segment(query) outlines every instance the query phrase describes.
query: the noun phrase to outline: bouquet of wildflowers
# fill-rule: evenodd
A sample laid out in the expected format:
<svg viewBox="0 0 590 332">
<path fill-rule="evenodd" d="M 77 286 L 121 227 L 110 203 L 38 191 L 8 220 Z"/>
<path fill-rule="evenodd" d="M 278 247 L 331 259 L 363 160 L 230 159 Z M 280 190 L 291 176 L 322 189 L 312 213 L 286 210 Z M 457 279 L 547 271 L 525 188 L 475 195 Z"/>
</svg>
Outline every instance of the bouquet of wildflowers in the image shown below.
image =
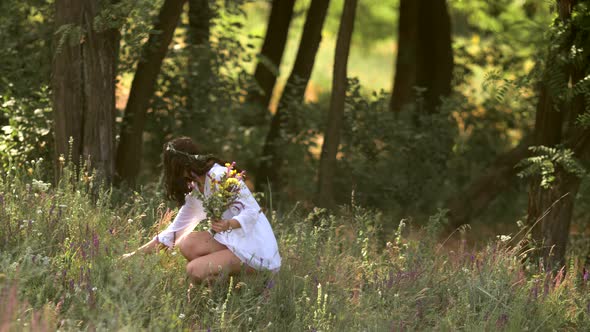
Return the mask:
<svg viewBox="0 0 590 332">
<path fill-rule="evenodd" d="M 206 196 L 198 190 L 193 190 L 193 192 L 201 200 L 209 222 L 216 220 L 221 220 L 223 213 L 231 207 L 235 207 L 239 209 L 243 208 L 243 204 L 239 201 L 241 185 L 240 181 L 244 179 L 245 175 L 244 171 L 238 173 L 235 167 L 235 161 L 230 164 L 226 162 L 227 172 L 219 179 L 210 178 L 211 183 L 210 190 L 210 195 Z M 215 231 L 209 228 L 209 232 L 213 235 L 215 235 Z"/>
</svg>

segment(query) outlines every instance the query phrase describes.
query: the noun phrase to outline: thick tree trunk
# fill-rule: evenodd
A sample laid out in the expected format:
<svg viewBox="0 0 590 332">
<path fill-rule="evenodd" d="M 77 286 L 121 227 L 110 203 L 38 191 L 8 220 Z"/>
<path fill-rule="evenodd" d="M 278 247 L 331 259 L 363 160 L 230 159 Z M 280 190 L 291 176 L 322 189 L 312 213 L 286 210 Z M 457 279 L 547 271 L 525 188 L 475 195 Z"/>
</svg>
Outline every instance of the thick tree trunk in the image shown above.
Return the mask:
<svg viewBox="0 0 590 332">
<path fill-rule="evenodd" d="M 303 103 L 304 99 L 304 93 L 310 78 L 319 46 L 322 36 L 322 30 L 330 0 L 312 0 L 308 10 L 295 62 L 280 100 L 278 108 L 272 119 L 270 127 L 265 143 L 261 160 L 256 179 L 257 188 L 261 188 L 269 182 L 280 188 L 279 175 L 284 158 L 280 152 L 280 147 L 288 142 L 282 131 L 287 130 L 286 135 L 292 135 L 297 131 L 296 124 L 289 120 L 289 111 L 290 105 Z"/>
<path fill-rule="evenodd" d="M 189 36 L 191 45 L 203 46 L 207 46 L 209 43 L 212 14 L 209 4 L 209 0 L 189 0 Z"/>
<path fill-rule="evenodd" d="M 58 155 L 68 154 L 70 136 L 73 140 L 71 155 L 73 163 L 77 163 L 81 157 L 86 160 L 89 168 L 97 170 L 102 180 L 110 181 L 114 172 L 114 146 L 116 62 L 118 46 L 118 33 L 114 30 L 95 31 L 94 26 L 94 18 L 100 11 L 100 1 L 81 1 L 59 0 L 55 2 L 56 14 L 56 23 L 58 27 L 67 24 L 73 24 L 84 29 L 85 33 L 79 44 L 73 45 L 66 43 L 60 48 L 61 53 L 56 54 L 53 66 L 53 77 L 52 81 L 54 98 L 56 151 Z"/>
<path fill-rule="evenodd" d="M 578 176 L 559 170 L 556 174 L 556 178 L 549 189 L 541 188 L 539 180 L 531 181 L 529 192 L 528 215 L 529 217 L 528 222 L 533 228 L 533 238 L 537 240 L 538 244 L 542 246 L 539 256 L 544 258 L 547 265 L 551 268 L 557 268 L 563 266 L 565 262 L 565 255 L 569 234 L 570 225 L 576 196 L 580 185 L 581 180 Z"/>
<path fill-rule="evenodd" d="M 83 67 L 83 43 L 70 44 L 66 41 L 57 51 L 52 66 L 52 81 L 55 137 L 55 146 L 57 155 L 71 156 L 74 162 L 78 162 L 82 153 L 83 135 L 83 115 L 85 111 Z M 83 20 L 83 3 L 75 0 L 56 0 L 55 5 L 55 22 L 57 28 L 67 24 L 82 26 Z M 73 141 L 71 151 L 69 151 L 69 141 L 71 137 Z"/>
<path fill-rule="evenodd" d="M 517 147 L 499 156 L 483 173 L 483 175 L 471 182 L 465 189 L 457 193 L 446 202 L 445 206 L 449 208 L 449 223 L 448 227 L 451 232 L 463 224 L 468 224 L 475 217 L 482 213 L 489 204 L 501 193 L 514 186 L 517 182 L 517 176 L 518 171 L 515 167 L 518 162 L 527 157 L 529 153 L 528 149 L 532 141 L 531 137 L 525 137 Z"/>
<path fill-rule="evenodd" d="M 208 0 L 189 0 L 189 28 L 186 41 L 188 46 L 189 54 L 187 66 L 188 70 L 187 77 L 187 88 L 186 92 L 187 100 L 187 108 L 190 113 L 190 120 L 184 121 L 182 125 L 185 133 L 187 133 L 194 128 L 194 124 L 203 124 L 206 119 L 207 113 L 206 107 L 209 103 L 209 95 L 213 81 L 213 73 L 211 63 L 210 34 L 213 13 Z"/>
<path fill-rule="evenodd" d="M 355 19 L 357 0 L 346 0 L 344 6 L 336 44 L 333 74 L 333 84 L 327 127 L 324 135 L 324 139 L 320 161 L 319 174 L 319 187 L 318 202 L 320 207 L 331 208 L 335 206 L 333 182 L 337 162 L 336 160 L 340 139 L 340 135 L 344 114 L 347 83 L 347 65 Z"/>
<path fill-rule="evenodd" d="M 390 102 L 390 110 L 398 112 L 415 101 L 415 96 L 414 87 L 416 84 L 416 65 L 417 67 L 416 57 L 418 38 L 418 24 L 419 18 L 418 14 L 419 4 L 419 0 L 400 0 L 399 13 L 397 55 L 392 96 Z"/>
<path fill-rule="evenodd" d="M 453 56 L 451 34 L 451 22 L 446 0 L 401 0 L 398 34 L 398 52 L 392 97 L 390 104 L 390 109 L 397 112 L 416 102 L 416 87 L 424 89 L 421 95 L 423 108 L 429 112 L 435 112 L 440 104 L 440 97 L 450 95 L 453 66 Z"/>
<path fill-rule="evenodd" d="M 564 264 L 566 248 L 569 235 L 569 229 L 576 196 L 581 179 L 556 164 L 555 179 L 547 190 L 540 185 L 540 176 L 536 176 L 531 180 L 529 188 L 528 217 L 528 224 L 533 227 L 533 238 L 542 246 L 538 256 L 543 257 L 548 268 L 558 268 Z M 556 96 L 552 96 L 544 82 L 540 83 L 540 97 L 535 120 L 535 145 L 540 146 L 555 147 L 562 144 L 572 149 L 578 158 L 586 154 L 586 145 L 583 136 L 578 137 L 579 130 L 575 129 L 575 115 L 581 113 L 585 108 L 583 97 L 579 96 L 570 103 L 564 102 Z M 577 32 L 575 28 L 570 26 L 568 32 L 570 36 L 565 39 L 560 38 L 562 44 L 550 48 L 548 65 L 553 66 L 559 65 L 560 61 L 554 60 L 566 57 L 575 41 Z M 588 65 L 588 61 L 574 65 L 562 65 L 558 69 L 563 72 L 561 85 L 575 84 L 583 77 Z M 561 21 L 568 26 L 574 7 L 574 0 L 558 0 L 559 14 Z M 547 70 L 543 81 L 555 80 L 555 75 L 551 75 L 556 69 Z"/>
<path fill-rule="evenodd" d="M 119 33 L 112 29 L 100 32 L 92 30 L 94 17 L 99 13 L 99 1 L 87 2 L 87 7 L 85 24 L 88 42 L 87 47 L 83 48 L 83 56 L 86 63 L 84 77 L 86 82 L 85 87 L 85 98 L 87 106 L 84 122 L 83 154 L 91 156 L 92 167 L 103 171 L 106 177 L 111 180 L 115 170 L 115 126 L 116 102 L 115 98 L 116 80 L 116 66 L 118 54 Z"/>
<path fill-rule="evenodd" d="M 418 45 L 416 54 L 418 61 L 416 77 L 416 86 L 425 88 L 424 94 L 422 95 L 425 109 L 429 112 L 436 112 L 441 102 L 440 97 L 447 96 L 451 93 L 451 89 L 453 66 L 453 56 L 451 34 L 451 23 L 446 0 L 421 0 L 419 12 L 420 18 L 418 26 Z"/>
<path fill-rule="evenodd" d="M 161 8 L 154 30 L 159 31 L 159 34 L 151 34 L 144 48 L 142 59 L 139 61 L 132 84 L 124 116 L 120 142 L 117 150 L 116 169 L 120 181 L 124 181 L 133 186 L 140 169 L 142 149 L 142 137 L 145 124 L 146 116 L 150 101 L 154 93 L 157 79 L 163 60 L 166 55 L 181 13 L 185 0 L 166 0 Z"/>
<path fill-rule="evenodd" d="M 258 109 L 256 115 L 253 119 L 244 119 L 244 125 L 258 125 L 265 122 L 270 115 L 268 109 L 269 105 L 277 78 L 287 39 L 290 23 L 292 19 L 293 11 L 296 0 L 273 0 L 271 12 L 268 21 L 266 33 L 259 60 L 254 75 L 255 80 L 259 87 L 250 91 L 248 95 L 248 102 Z"/>
</svg>

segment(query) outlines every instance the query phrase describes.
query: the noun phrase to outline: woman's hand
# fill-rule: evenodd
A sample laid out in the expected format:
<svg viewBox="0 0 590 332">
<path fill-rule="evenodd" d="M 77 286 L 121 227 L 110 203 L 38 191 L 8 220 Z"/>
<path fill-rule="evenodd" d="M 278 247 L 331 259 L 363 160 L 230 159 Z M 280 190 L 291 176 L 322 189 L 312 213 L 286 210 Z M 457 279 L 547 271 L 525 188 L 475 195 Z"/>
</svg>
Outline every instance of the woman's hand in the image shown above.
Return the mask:
<svg viewBox="0 0 590 332">
<path fill-rule="evenodd" d="M 126 259 L 136 254 L 136 251 L 132 251 L 134 252 L 127 253 L 122 255 L 121 258 L 122 259 Z"/>
<path fill-rule="evenodd" d="M 241 226 L 237 220 L 233 219 L 228 219 L 230 220 L 221 220 L 213 221 L 211 224 L 211 229 L 216 233 L 218 233 L 228 231 L 233 229 L 240 228 Z"/>
<path fill-rule="evenodd" d="M 125 254 L 121 256 L 121 259 L 126 259 L 133 256 L 137 253 L 154 253 L 158 251 L 159 249 L 163 249 L 167 248 L 167 247 L 160 243 L 157 237 L 154 237 L 153 239 L 139 248 L 135 251 L 128 253 Z"/>
</svg>

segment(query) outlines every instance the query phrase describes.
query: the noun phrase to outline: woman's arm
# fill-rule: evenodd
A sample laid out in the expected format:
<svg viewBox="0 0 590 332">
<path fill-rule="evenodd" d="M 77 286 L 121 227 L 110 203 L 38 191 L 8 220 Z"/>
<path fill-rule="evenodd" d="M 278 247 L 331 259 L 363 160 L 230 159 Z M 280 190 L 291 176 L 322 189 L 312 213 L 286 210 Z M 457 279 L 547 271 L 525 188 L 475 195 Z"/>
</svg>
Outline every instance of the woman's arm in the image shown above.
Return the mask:
<svg viewBox="0 0 590 332">
<path fill-rule="evenodd" d="M 121 258 L 127 258 L 132 256 L 136 254 L 137 253 L 152 253 L 156 252 L 160 249 L 166 248 L 159 241 L 156 236 L 153 239 L 139 248 L 135 251 L 128 253 L 124 254 Z"/>
<path fill-rule="evenodd" d="M 196 197 L 190 194 L 186 196 L 185 203 L 180 209 L 174 220 L 165 230 L 161 232 L 148 242 L 133 252 L 123 255 L 123 259 L 133 255 L 137 252 L 146 253 L 151 253 L 156 252 L 159 248 L 172 247 L 183 238 L 186 234 L 190 233 L 201 220 L 205 219 L 206 215 L 203 209 L 202 202 Z"/>
<path fill-rule="evenodd" d="M 163 231 L 158 234 L 155 239 L 167 247 L 171 248 L 187 234 L 191 232 L 200 221 L 206 219 L 206 217 L 201 200 L 192 194 L 188 194 L 185 199 L 185 204 L 180 209 L 173 222 Z"/>
</svg>

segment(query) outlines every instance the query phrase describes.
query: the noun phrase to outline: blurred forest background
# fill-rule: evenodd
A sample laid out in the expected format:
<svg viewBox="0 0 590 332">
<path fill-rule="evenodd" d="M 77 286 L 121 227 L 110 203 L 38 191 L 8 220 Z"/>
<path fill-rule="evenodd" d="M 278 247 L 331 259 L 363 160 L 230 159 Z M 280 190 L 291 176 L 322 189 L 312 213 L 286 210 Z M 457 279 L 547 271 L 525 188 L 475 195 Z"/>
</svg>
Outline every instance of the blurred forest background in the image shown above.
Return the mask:
<svg viewBox="0 0 590 332">
<path fill-rule="evenodd" d="M 77 0 L 1 0 L 0 15 L 0 304 L 0 331 L 25 326 L 66 329 L 253 330 L 584 330 L 590 323 L 589 267 L 590 239 L 590 0 Z M 118 256 L 137 247 L 170 220 L 160 181 L 162 144 L 177 136 L 190 136 L 206 151 L 248 170 L 249 186 L 265 195 L 260 199 L 280 243 L 283 266 L 278 276 L 260 276 L 207 288 L 187 288 L 183 265 L 173 252 L 120 263 Z"/>
<path fill-rule="evenodd" d="M 330 209 L 352 203 L 383 211 L 388 217 L 381 227 L 393 230 L 401 218 L 412 218 L 417 223 L 441 209 L 448 211 L 449 230 L 474 222 L 484 234 L 516 232 L 516 221 L 536 226 L 535 239 L 555 247 L 557 261 L 562 262 L 570 229 L 580 251 L 586 250 L 590 213 L 590 179 L 586 170 L 590 152 L 588 66 L 590 18 L 586 2 L 569 0 L 469 1 L 351 1 L 352 10 L 344 11 L 342 1 L 314 0 L 234 1 L 192 0 L 141 0 L 97 1 L 35 0 L 26 2 L 7 0 L 0 3 L 0 82 L 1 107 L 0 160 L 3 173 L 33 177 L 31 163 L 43 159 L 42 179 L 56 182 L 64 157 L 87 166 L 86 177 L 93 176 L 121 188 L 160 192 L 160 154 L 164 142 L 179 135 L 191 136 L 206 151 L 234 161 L 249 172 L 252 187 L 267 193 L 264 204 L 278 209 L 300 202 L 306 207 L 320 206 Z"/>
</svg>

